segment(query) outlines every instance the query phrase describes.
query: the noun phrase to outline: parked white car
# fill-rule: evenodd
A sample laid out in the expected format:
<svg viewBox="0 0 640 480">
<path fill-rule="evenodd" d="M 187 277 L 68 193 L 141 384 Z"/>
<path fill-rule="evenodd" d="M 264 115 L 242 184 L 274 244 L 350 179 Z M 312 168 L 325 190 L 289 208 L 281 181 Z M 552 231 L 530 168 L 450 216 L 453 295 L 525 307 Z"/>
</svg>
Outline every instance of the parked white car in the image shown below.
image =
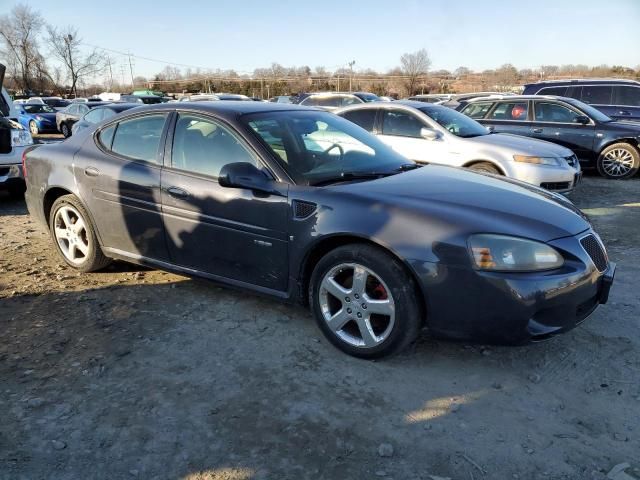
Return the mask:
<svg viewBox="0 0 640 480">
<path fill-rule="evenodd" d="M 569 193 L 581 179 L 580 165 L 572 150 L 548 142 L 515 135 L 492 133 L 479 123 L 456 111 L 443 106 L 411 101 L 398 101 L 390 103 L 363 104 L 339 109 L 335 113 L 376 135 L 400 154 L 416 162 L 443 164 L 506 176 L 561 193 Z"/>
</svg>

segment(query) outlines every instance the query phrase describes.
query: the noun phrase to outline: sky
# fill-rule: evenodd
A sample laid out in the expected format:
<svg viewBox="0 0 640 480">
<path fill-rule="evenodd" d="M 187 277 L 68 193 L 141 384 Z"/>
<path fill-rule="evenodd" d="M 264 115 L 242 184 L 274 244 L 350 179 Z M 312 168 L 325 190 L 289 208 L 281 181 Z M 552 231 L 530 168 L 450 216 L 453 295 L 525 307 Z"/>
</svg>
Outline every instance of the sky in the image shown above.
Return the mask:
<svg viewBox="0 0 640 480">
<path fill-rule="evenodd" d="M 634 68 L 640 65 L 640 0 L 396 0 L 345 0 L 297 1 L 211 0 L 207 1 L 143 0 L 77 1 L 27 0 L 22 2 L 41 12 L 47 22 L 57 26 L 75 25 L 85 44 L 134 54 L 134 75 L 152 76 L 168 64 L 138 58 L 144 57 L 206 69 L 233 69 L 243 74 L 276 62 L 286 66 L 323 66 L 331 71 L 355 60 L 354 70 L 372 69 L 386 71 L 398 65 L 401 54 L 427 48 L 432 61 L 432 70 L 453 70 L 459 66 L 482 70 L 510 63 L 519 68 L 532 68 L 552 64 L 622 65 Z M 112 52 L 114 75 L 120 75 L 127 58 Z M 13 0 L 0 0 L 0 15 L 8 12 L 17 2 Z"/>
</svg>

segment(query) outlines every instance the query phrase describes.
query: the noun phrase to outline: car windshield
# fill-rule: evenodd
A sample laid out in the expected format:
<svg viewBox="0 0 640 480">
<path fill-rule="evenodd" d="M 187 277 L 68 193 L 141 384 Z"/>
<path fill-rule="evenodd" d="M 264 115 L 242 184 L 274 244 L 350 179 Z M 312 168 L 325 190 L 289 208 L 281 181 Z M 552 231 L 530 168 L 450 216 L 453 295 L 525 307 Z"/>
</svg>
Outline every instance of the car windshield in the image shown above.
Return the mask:
<svg viewBox="0 0 640 480">
<path fill-rule="evenodd" d="M 412 163 L 356 125 L 337 116 L 319 111 L 292 111 L 280 112 L 276 111 L 249 115 L 243 118 L 244 123 L 265 143 L 283 164 L 296 182 L 306 184 L 319 184 L 328 182 L 380 173 L 381 175 L 397 173 L 405 166 Z"/>
<path fill-rule="evenodd" d="M 577 100 L 570 102 L 583 111 L 586 115 L 599 122 L 611 122 L 614 120 L 609 117 L 600 111 L 593 107 L 587 104 Z"/>
<path fill-rule="evenodd" d="M 380 99 L 377 95 L 368 93 L 360 93 L 362 94 L 358 94 L 359 98 L 365 102 L 372 102 L 379 101 Z"/>
<path fill-rule="evenodd" d="M 479 123 L 463 114 L 444 106 L 431 106 L 427 107 L 419 108 L 423 113 L 443 127 L 451 133 L 459 137 L 466 138 L 481 136 L 489 134 L 489 131 Z"/>
<path fill-rule="evenodd" d="M 24 110 L 28 113 L 32 114 L 39 113 L 54 113 L 55 111 L 54 109 L 49 106 L 45 104 L 25 104 L 24 106 Z"/>
</svg>

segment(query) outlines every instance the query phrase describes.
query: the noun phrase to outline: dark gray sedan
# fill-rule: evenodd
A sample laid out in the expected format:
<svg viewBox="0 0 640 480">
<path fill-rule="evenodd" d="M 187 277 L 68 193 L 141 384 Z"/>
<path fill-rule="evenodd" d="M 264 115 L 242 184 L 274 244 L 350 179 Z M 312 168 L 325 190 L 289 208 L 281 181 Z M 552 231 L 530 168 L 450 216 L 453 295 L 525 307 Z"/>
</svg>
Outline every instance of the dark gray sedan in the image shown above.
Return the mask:
<svg viewBox="0 0 640 480">
<path fill-rule="evenodd" d="M 31 215 L 51 232 L 54 248 L 67 264 L 85 273 L 103 268 L 114 258 L 196 276 L 288 300 L 309 304 L 320 327 L 330 341 L 349 354 L 370 359 L 398 351 L 414 340 L 425 323 L 434 335 L 483 341 L 518 343 L 545 338 L 576 326 L 607 299 L 615 269 L 587 218 L 563 197 L 517 182 L 449 167 L 429 165 L 421 167 L 401 157 L 363 129 L 330 113 L 298 106 L 251 102 L 215 102 L 156 105 L 132 110 L 78 134 L 62 144 L 42 146 L 28 153 L 24 165 L 27 187 L 26 199 Z"/>
</svg>

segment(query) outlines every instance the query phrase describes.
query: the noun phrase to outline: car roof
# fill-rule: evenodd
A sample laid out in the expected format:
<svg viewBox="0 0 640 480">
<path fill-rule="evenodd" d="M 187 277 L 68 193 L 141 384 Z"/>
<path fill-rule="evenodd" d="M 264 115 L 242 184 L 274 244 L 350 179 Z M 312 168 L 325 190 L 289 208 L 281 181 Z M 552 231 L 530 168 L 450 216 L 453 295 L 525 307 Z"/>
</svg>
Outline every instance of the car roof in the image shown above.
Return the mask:
<svg viewBox="0 0 640 480">
<path fill-rule="evenodd" d="M 582 79 L 549 80 L 538 81 L 526 84 L 525 86 L 545 85 L 549 85 L 568 86 L 575 84 L 591 83 L 596 84 L 603 84 L 612 83 L 619 84 L 624 85 L 622 84 L 640 85 L 640 82 L 635 80 L 630 79 L 608 78 L 584 78 Z"/>
<path fill-rule="evenodd" d="M 162 111 L 189 111 L 209 113 L 215 114 L 228 119 L 236 118 L 242 115 L 258 113 L 285 111 L 321 111 L 316 108 L 303 106 L 292 104 L 281 104 L 270 102 L 244 102 L 219 100 L 214 102 L 203 101 L 167 103 L 139 106 L 136 112 L 161 110 Z"/>
<path fill-rule="evenodd" d="M 473 98 L 468 100 L 467 103 L 473 103 L 485 101 L 494 101 L 507 100 L 511 101 L 518 100 L 552 99 L 571 100 L 570 98 L 560 96 L 548 95 L 490 95 L 483 97 L 479 97 Z"/>
<path fill-rule="evenodd" d="M 126 110 L 132 108 L 141 106 L 140 103 L 110 103 L 102 106 L 118 112 Z"/>
</svg>

